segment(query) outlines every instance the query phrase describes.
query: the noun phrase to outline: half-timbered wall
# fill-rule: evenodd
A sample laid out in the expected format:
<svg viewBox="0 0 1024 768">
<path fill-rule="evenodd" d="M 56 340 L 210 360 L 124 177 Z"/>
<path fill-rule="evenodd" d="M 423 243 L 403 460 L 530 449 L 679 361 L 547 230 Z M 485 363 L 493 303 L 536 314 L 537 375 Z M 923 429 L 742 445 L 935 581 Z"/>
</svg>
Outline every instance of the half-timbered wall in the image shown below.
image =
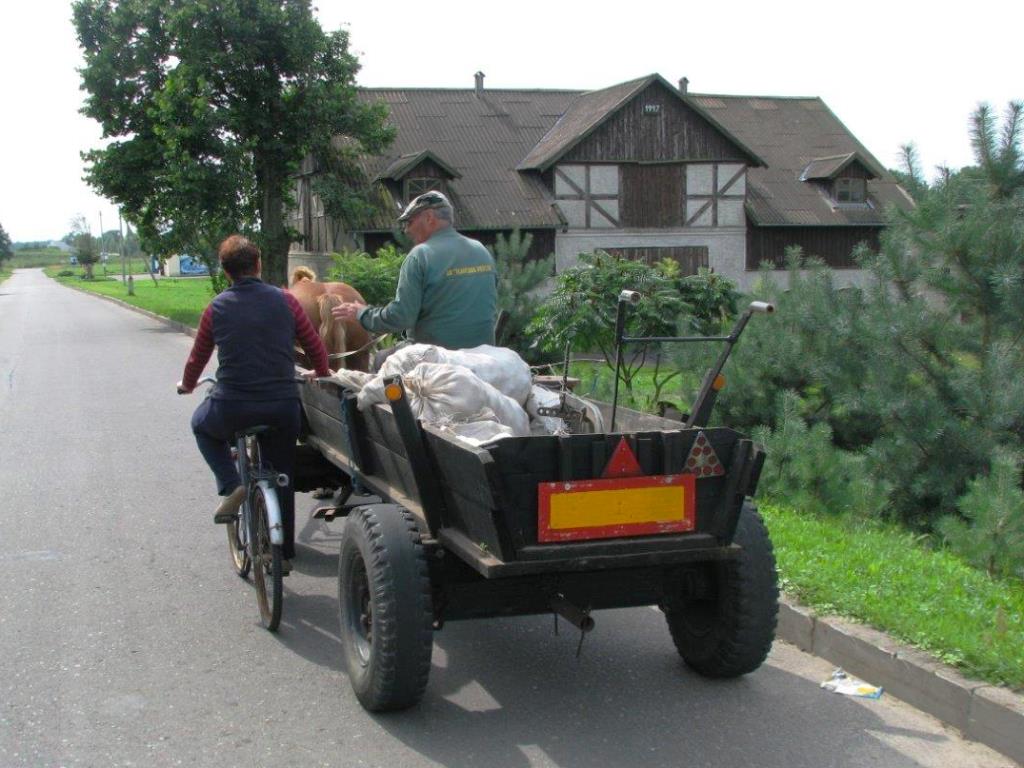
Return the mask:
<svg viewBox="0 0 1024 768">
<path fill-rule="evenodd" d="M 555 167 L 553 179 L 555 198 L 570 228 L 610 228 L 620 226 L 619 215 L 619 168 L 614 165 L 586 165 L 564 164 Z"/>
<path fill-rule="evenodd" d="M 658 164 L 561 164 L 555 167 L 553 177 L 555 199 L 570 229 L 609 228 L 634 229 L 696 227 L 744 227 L 745 223 L 746 166 L 738 163 L 662 163 Z"/>
</svg>

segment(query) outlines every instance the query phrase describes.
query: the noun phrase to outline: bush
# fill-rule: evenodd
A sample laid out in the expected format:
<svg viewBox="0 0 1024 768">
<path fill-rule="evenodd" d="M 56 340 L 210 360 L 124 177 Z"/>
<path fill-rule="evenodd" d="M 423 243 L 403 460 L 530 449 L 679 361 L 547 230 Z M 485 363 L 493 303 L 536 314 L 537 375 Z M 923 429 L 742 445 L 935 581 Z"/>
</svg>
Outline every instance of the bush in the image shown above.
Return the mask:
<svg viewBox="0 0 1024 768">
<path fill-rule="evenodd" d="M 405 256 L 396 246 L 389 244 L 378 250 L 374 256 L 364 252 L 348 251 L 332 255 L 334 266 L 329 273 L 329 279 L 345 282 L 357 289 L 369 305 L 376 306 L 386 305 L 394 298 L 397 286 L 399 272 Z"/>
<path fill-rule="evenodd" d="M 615 327 L 618 297 L 622 290 L 633 290 L 642 294 L 642 300 L 629 310 L 625 334 L 635 336 L 674 336 L 680 323 L 688 318 L 687 308 L 670 281 L 655 269 L 642 263 L 599 252 L 579 255 L 579 265 L 557 275 L 554 289 L 539 309 L 526 332 L 535 335 L 541 348 L 560 354 L 568 344 L 573 351 L 599 352 L 611 370 L 615 368 Z M 625 348 L 620 378 L 627 390 L 631 390 L 634 377 L 649 362 L 653 363 L 655 383 L 663 386 L 667 379 L 659 379 L 661 364 L 660 345 L 634 344 Z M 679 375 L 677 370 L 667 377 Z"/>
<path fill-rule="evenodd" d="M 694 275 L 681 275 L 679 263 L 672 259 L 663 259 L 654 266 L 673 283 L 680 296 L 687 306 L 692 320 L 691 324 L 695 332 L 702 335 L 716 335 L 737 313 L 737 306 L 740 296 L 733 282 L 703 267 Z"/>
</svg>

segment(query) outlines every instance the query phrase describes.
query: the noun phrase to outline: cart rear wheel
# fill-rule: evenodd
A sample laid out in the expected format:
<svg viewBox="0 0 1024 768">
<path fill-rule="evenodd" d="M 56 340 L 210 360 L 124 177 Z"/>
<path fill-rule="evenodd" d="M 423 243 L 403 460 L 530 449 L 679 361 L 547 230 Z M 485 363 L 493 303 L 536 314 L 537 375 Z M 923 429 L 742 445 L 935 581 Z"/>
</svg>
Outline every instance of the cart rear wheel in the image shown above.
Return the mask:
<svg viewBox="0 0 1024 768">
<path fill-rule="evenodd" d="M 707 594 L 699 598 L 669 599 L 663 607 L 674 643 L 686 664 L 702 675 L 721 678 L 734 677 L 754 671 L 764 662 L 773 642 L 778 610 L 777 576 L 772 546 L 766 529 L 754 505 L 744 502 L 733 541 L 743 548 L 735 560 L 707 564 L 709 587 Z"/>
<path fill-rule="evenodd" d="M 410 513 L 392 504 L 353 509 L 346 519 L 339 561 L 339 609 L 344 660 L 353 689 L 364 708 L 371 711 L 400 710 L 416 704 L 422 697 L 428 680 L 432 647 L 433 616 L 428 568 L 415 520 Z"/>
</svg>

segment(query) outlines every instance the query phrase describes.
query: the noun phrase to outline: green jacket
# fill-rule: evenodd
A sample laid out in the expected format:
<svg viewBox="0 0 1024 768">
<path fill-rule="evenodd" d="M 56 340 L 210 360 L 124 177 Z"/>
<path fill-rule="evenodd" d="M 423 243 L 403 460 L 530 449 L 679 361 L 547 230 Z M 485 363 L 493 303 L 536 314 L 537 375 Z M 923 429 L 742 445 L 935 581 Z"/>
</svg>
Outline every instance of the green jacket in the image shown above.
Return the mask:
<svg viewBox="0 0 1024 768">
<path fill-rule="evenodd" d="M 487 249 L 479 242 L 462 236 L 450 226 L 437 231 L 426 241 L 410 250 L 401 268 L 395 299 L 383 308 L 368 307 L 360 311 L 357 319 L 370 332 L 400 332 L 408 329 L 412 341 L 456 349 L 495 343 L 494 329 L 497 298 L 497 273 L 494 261 Z"/>
</svg>

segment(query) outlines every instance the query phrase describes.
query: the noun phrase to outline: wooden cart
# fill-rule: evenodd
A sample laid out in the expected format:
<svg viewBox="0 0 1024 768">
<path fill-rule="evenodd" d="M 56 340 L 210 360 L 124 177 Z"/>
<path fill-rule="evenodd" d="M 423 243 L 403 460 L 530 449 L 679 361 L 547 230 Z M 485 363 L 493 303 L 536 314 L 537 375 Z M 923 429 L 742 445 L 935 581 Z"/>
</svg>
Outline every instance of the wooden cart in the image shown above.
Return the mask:
<svg viewBox="0 0 1024 768">
<path fill-rule="evenodd" d="M 339 610 L 346 667 L 360 702 L 370 710 L 402 709 L 417 702 L 427 687 L 433 634 L 448 621 L 553 612 L 584 632 L 594 629 L 593 610 L 632 606 L 659 605 L 683 661 L 705 676 L 732 677 L 755 670 L 765 659 L 774 636 L 779 592 L 769 537 L 751 501 L 765 457 L 760 447 L 734 430 L 680 423 L 617 407 L 614 433 L 511 437 L 477 448 L 413 418 L 400 377 L 386 383 L 387 402 L 359 412 L 354 394 L 332 378 L 302 385 L 302 399 L 308 428 L 295 479 L 299 491 L 325 486 L 339 489 L 336 505 L 322 511 L 327 518 L 345 517 L 339 564 Z M 611 424 L 611 407 L 598 404 Z"/>
</svg>

